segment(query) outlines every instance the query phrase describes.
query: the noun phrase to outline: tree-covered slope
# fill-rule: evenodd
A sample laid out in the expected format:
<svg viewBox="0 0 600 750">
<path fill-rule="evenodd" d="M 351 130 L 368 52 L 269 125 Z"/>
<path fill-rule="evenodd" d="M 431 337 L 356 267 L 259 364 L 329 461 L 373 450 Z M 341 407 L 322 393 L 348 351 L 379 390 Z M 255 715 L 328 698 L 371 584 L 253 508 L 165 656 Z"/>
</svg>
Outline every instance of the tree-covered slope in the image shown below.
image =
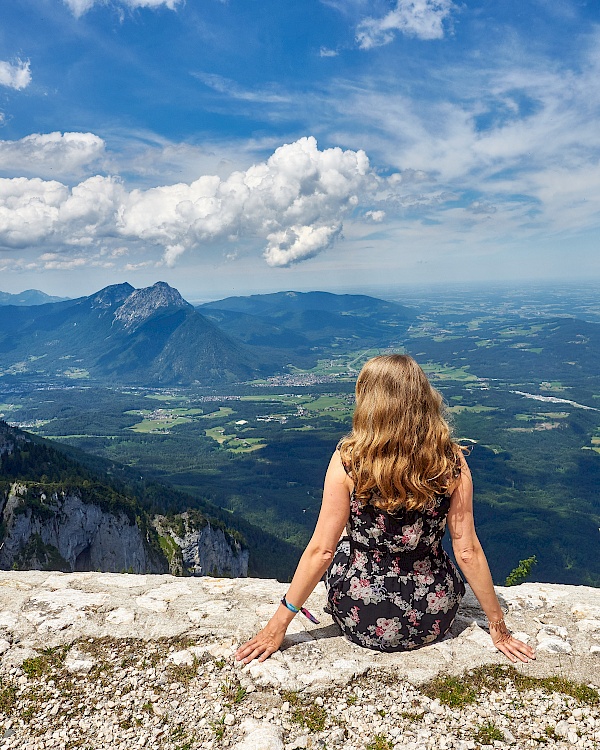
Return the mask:
<svg viewBox="0 0 600 750">
<path fill-rule="evenodd" d="M 256 356 L 241 343 L 237 343 L 184 300 L 177 291 L 163 282 L 159 282 L 152 287 L 136 290 L 128 284 L 110 286 L 93 295 L 69 301 L 24 308 L 10 306 L 0 307 L 0 366 L 8 374 L 22 373 L 45 378 L 65 377 L 78 379 L 89 378 L 141 385 L 164 385 L 223 382 L 244 380 L 264 370 Z"/>
<path fill-rule="evenodd" d="M 0 513 L 5 509 L 11 488 L 17 482 L 28 489 L 21 513 L 27 508 L 39 514 L 47 514 L 53 511 L 43 497 L 50 498 L 54 495 L 75 496 L 84 504 L 96 506 L 108 514 L 123 515 L 140 528 L 148 544 L 159 557 L 166 549 L 154 529 L 154 517 L 158 514 L 165 515 L 172 526 L 181 525 L 180 514 L 192 513 L 196 529 L 207 524 L 223 533 L 230 546 L 240 546 L 249 551 L 248 573 L 253 576 L 290 578 L 300 554 L 300 550 L 253 525 L 240 517 L 229 513 L 216 506 L 156 482 L 133 481 L 136 473 L 126 467 L 116 467 L 113 463 L 66 446 L 57 446 L 49 441 L 9 426 L 0 420 Z M 0 525 L 0 540 L 6 529 Z"/>
</svg>

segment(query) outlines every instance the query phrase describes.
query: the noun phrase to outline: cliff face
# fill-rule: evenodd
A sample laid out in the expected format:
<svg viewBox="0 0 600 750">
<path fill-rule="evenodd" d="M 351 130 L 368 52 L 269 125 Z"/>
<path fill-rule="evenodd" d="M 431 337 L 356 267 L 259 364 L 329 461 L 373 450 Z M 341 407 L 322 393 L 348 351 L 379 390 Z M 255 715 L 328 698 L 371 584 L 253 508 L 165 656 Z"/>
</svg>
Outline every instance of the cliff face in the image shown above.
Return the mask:
<svg viewBox="0 0 600 750">
<path fill-rule="evenodd" d="M 108 510 L 97 503 L 85 501 L 79 489 L 45 492 L 37 485 L 16 482 L 11 485 L 4 507 L 0 504 L 0 569 L 79 571 L 95 571 L 141 573 L 170 573 L 180 576 L 216 575 L 242 579 L 248 575 L 249 553 L 232 534 L 213 525 L 201 514 L 192 512 L 169 518 L 159 516 L 154 519 L 152 528 L 145 528 L 143 519 L 118 509 Z"/>
<path fill-rule="evenodd" d="M 209 518 L 198 510 L 190 510 L 182 514 L 152 519 L 141 499 L 111 484 L 110 477 L 92 473 L 44 441 L 39 441 L 0 420 L 0 569 L 127 572 L 136 573 L 163 573 L 169 571 L 176 575 L 216 575 L 236 577 L 247 577 L 249 553 L 243 546 L 241 534 L 218 518 Z M 127 289 L 111 288 L 109 297 L 127 293 Z M 97 304 L 106 304 L 103 296 Z"/>
<path fill-rule="evenodd" d="M 246 577 L 248 573 L 249 550 L 242 548 L 241 544 L 222 529 L 213 527 L 206 519 L 200 520 L 192 513 L 184 512 L 172 520 L 158 515 L 153 522 L 169 559 L 170 573 L 177 575 L 190 575 L 194 576 L 211 575 L 226 576 L 234 578 Z M 170 555 L 168 547 L 170 543 L 172 546 Z"/>
<path fill-rule="evenodd" d="M 40 569 L 55 569 L 67 571 L 101 570 L 111 572 L 147 572 L 162 573 L 168 570 L 166 560 L 159 550 L 152 547 L 148 538 L 144 537 L 143 530 L 122 511 L 108 512 L 95 503 L 86 503 L 75 489 L 71 492 L 55 492 L 49 495 L 42 491 L 29 488 L 24 484 L 13 483 L 0 518 L 5 530 L 0 550 L 0 568 Z"/>
</svg>

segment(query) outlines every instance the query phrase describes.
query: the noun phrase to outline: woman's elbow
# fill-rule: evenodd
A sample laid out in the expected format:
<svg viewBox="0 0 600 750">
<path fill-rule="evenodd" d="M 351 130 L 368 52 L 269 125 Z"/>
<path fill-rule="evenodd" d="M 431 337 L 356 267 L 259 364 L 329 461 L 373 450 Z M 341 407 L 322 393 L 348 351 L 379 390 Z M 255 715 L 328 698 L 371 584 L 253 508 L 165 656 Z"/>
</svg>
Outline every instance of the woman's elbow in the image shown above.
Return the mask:
<svg viewBox="0 0 600 750">
<path fill-rule="evenodd" d="M 473 561 L 475 557 L 475 549 L 472 547 L 461 549 L 459 553 L 455 555 L 457 560 L 461 566 L 469 566 Z"/>
<path fill-rule="evenodd" d="M 312 559 L 317 560 L 322 565 L 328 567 L 333 560 L 335 552 L 334 548 L 328 545 L 314 544 L 310 544 L 307 549 Z"/>
<path fill-rule="evenodd" d="M 466 543 L 453 545 L 453 549 L 455 557 L 460 566 L 464 566 L 469 567 L 476 563 L 479 558 L 482 551 L 481 545 L 477 542 L 474 541 Z"/>
</svg>

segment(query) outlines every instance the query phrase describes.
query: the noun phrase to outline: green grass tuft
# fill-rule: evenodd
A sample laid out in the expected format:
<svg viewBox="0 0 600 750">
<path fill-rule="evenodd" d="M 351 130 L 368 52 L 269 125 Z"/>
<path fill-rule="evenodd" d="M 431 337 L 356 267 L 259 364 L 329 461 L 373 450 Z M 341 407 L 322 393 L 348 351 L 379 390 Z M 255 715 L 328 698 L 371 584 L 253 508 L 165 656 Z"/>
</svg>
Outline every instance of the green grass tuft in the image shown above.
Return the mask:
<svg viewBox="0 0 600 750">
<path fill-rule="evenodd" d="M 241 685 L 239 681 L 235 678 L 227 678 L 221 686 L 221 692 L 226 703 L 226 705 L 231 705 L 238 704 L 243 700 L 246 695 L 246 690 Z"/>
<path fill-rule="evenodd" d="M 460 676 L 440 675 L 422 687 L 420 692 L 432 699 L 438 698 L 442 703 L 454 707 L 461 707 L 475 702 L 483 691 L 497 690 L 509 683 L 513 684 L 518 691 L 533 690 L 542 690 L 549 693 L 558 693 L 571 696 L 580 703 L 592 706 L 600 705 L 600 693 L 594 688 L 559 676 L 543 677 L 534 677 L 523 674 L 510 665 L 485 665 L 469 671 Z"/>
<path fill-rule="evenodd" d="M 169 675 L 172 680 L 184 683 L 188 683 L 197 676 L 198 666 L 198 659 L 195 657 L 192 665 L 179 665 L 171 666 L 169 670 Z"/>
<path fill-rule="evenodd" d="M 478 693 L 473 684 L 466 678 L 449 675 L 440 675 L 429 682 L 422 689 L 423 694 L 432 699 L 438 699 L 440 702 L 452 707 L 457 708 L 473 703 L 477 700 Z"/>
<path fill-rule="evenodd" d="M 283 700 L 289 702 L 293 710 L 291 716 L 291 720 L 296 723 L 312 732 L 322 731 L 325 727 L 327 717 L 327 713 L 325 709 L 304 699 L 296 691 L 284 691 L 282 694 Z"/>
<path fill-rule="evenodd" d="M 473 736 L 476 741 L 486 745 L 491 745 L 495 741 L 504 741 L 505 739 L 502 731 L 495 726 L 492 722 L 486 722 L 486 723 L 478 727 Z"/>
<path fill-rule="evenodd" d="M 23 660 L 22 668 L 27 677 L 36 679 L 56 669 L 62 668 L 70 646 L 61 646 L 57 647 L 44 649 L 38 656 Z"/>
<path fill-rule="evenodd" d="M 218 720 L 211 722 L 211 728 L 217 740 L 222 740 L 225 733 L 225 717 L 223 714 Z"/>
<path fill-rule="evenodd" d="M 366 750 L 393 750 L 393 745 L 392 741 L 388 739 L 385 735 L 381 734 L 376 734 L 371 742 L 366 745 Z"/>
<path fill-rule="evenodd" d="M 17 686 L 11 683 L 5 683 L 1 677 L 0 679 L 0 713 L 7 715 L 10 714 L 16 702 L 18 689 Z"/>
</svg>

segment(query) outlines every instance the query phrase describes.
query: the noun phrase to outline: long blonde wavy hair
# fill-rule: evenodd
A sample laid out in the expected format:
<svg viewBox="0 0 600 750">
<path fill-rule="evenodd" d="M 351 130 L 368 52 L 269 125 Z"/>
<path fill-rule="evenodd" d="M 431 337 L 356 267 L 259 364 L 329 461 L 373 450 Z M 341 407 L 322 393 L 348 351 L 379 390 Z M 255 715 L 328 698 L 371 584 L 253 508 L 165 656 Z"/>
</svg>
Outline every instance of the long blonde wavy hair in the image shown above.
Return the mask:
<svg viewBox="0 0 600 750">
<path fill-rule="evenodd" d="M 409 510 L 423 510 L 432 504 L 436 494 L 445 494 L 459 472 L 461 448 L 451 438 L 450 428 L 444 416 L 444 403 L 441 395 L 430 383 L 420 366 L 408 355 L 391 354 L 378 356 L 368 360 L 360 372 L 356 385 L 356 406 L 354 411 L 352 432 L 340 441 L 339 448 L 342 460 L 354 483 L 355 497 L 363 503 L 369 502 L 392 514 L 401 507 Z"/>
</svg>

